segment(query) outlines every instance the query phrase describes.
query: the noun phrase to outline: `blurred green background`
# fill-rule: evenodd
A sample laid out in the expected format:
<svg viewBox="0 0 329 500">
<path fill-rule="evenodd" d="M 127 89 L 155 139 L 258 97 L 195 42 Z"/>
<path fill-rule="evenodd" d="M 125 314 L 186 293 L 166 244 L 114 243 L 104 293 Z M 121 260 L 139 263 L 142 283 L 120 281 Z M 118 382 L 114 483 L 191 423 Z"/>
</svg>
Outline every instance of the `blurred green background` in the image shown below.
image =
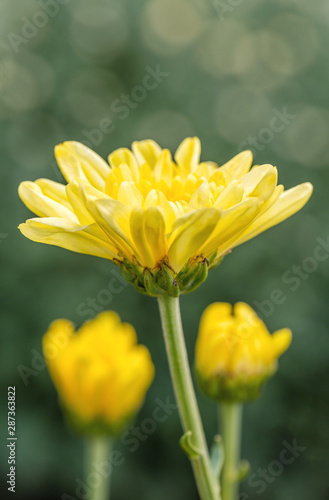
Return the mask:
<svg viewBox="0 0 329 500">
<path fill-rule="evenodd" d="M 327 0 L 215 0 L 78 0 L 0 1 L 0 88 L 1 216 L 0 231 L 1 275 L 1 467 L 2 490 L 6 496 L 7 450 L 5 446 L 7 385 L 16 385 L 18 442 L 17 499 L 61 499 L 64 492 L 75 498 L 76 479 L 82 476 L 82 444 L 64 425 L 54 389 L 41 358 L 41 337 L 53 319 L 66 316 L 79 325 L 94 313 L 86 313 L 86 300 L 95 298 L 97 309 L 112 308 L 136 327 L 140 341 L 150 348 L 157 369 L 156 378 L 135 425 L 141 426 L 160 401 L 173 400 L 162 338 L 156 300 L 140 295 L 127 285 L 121 293 L 108 294 L 113 268 L 110 262 L 27 241 L 15 228 L 31 215 L 16 195 L 19 182 L 44 177 L 58 181 L 62 179 L 54 163 L 53 146 L 64 140 L 77 140 L 89 144 L 104 157 L 116 147 L 129 146 L 134 139 L 152 138 L 173 151 L 185 136 L 199 135 L 203 148 L 203 159 L 223 163 L 243 148 L 252 148 L 256 162 L 277 164 L 280 182 L 289 187 L 308 180 L 314 184 L 315 192 L 308 205 L 298 215 L 234 251 L 197 291 L 181 299 L 183 322 L 191 361 L 201 312 L 213 301 L 247 301 L 264 317 L 271 331 L 287 326 L 293 330 L 294 342 L 281 361 L 279 373 L 269 382 L 261 399 L 245 407 L 242 457 L 250 459 L 254 480 L 242 483 L 240 500 L 310 500 L 329 500 L 329 448 L 328 401 L 329 395 L 328 270 L 329 95 L 328 43 L 329 7 Z M 189 464 L 177 443 L 182 431 L 175 411 L 132 452 L 126 443 L 116 444 L 125 456 L 125 464 L 115 469 L 112 500 L 194 500 L 198 499 Z M 216 430 L 216 407 L 197 392 L 209 442 Z M 294 440 L 304 449 L 291 465 L 276 466 L 285 441 L 292 444 Z M 162 73 L 153 90 L 140 89 L 149 70 Z M 274 304 L 270 296 L 276 288 L 281 291 L 281 304 Z M 260 484 L 261 469 L 267 474 Z M 321 240 L 323 249 L 316 253 Z"/>
</svg>

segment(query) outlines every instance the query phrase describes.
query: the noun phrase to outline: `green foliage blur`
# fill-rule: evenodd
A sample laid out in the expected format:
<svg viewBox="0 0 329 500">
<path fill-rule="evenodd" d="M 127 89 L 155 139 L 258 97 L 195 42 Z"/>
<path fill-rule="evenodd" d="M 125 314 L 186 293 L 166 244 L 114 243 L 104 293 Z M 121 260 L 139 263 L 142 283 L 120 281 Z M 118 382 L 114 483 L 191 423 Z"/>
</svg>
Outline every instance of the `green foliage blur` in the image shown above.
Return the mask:
<svg viewBox="0 0 329 500">
<path fill-rule="evenodd" d="M 134 323 L 141 343 L 148 345 L 158 372 L 145 404 L 129 434 L 115 445 L 125 456 L 124 464 L 114 469 L 112 500 L 194 500 L 198 498 L 188 460 L 177 444 L 182 432 L 176 410 L 155 427 L 146 423 L 160 402 L 173 401 L 156 300 L 138 294 L 131 286 L 118 287 L 121 291 L 112 293 L 109 286 L 114 267 L 110 262 L 25 240 L 16 227 L 32 215 L 18 198 L 17 189 L 19 182 L 43 177 L 63 182 L 54 161 L 53 147 L 65 139 L 85 142 L 105 158 L 115 147 L 128 146 L 136 139 L 152 138 L 173 151 L 185 136 L 199 135 L 203 148 L 202 159 L 223 163 L 243 149 L 253 149 L 256 163 L 270 163 L 278 166 L 280 182 L 287 188 L 308 180 L 314 184 L 314 194 L 307 206 L 293 218 L 233 251 L 197 291 L 181 299 L 182 314 L 191 363 L 201 312 L 213 301 L 248 302 L 262 315 L 271 331 L 288 326 L 295 336 L 288 352 L 282 357 L 277 375 L 267 384 L 263 397 L 245 407 L 242 456 L 251 462 L 251 477 L 242 484 L 240 500 L 329 500 L 329 423 L 329 335 L 328 331 L 329 229 L 328 219 L 329 157 L 329 82 L 328 49 L 329 4 L 326 0 L 139 0 L 2 0 L 0 6 L 0 142 L 1 164 L 0 176 L 1 332 L 1 483 L 2 498 L 11 497 L 7 490 L 7 387 L 16 385 L 17 425 L 17 499 L 62 499 L 65 493 L 76 499 L 77 478 L 83 478 L 82 442 L 66 428 L 58 405 L 57 396 L 41 357 L 41 338 L 51 321 L 64 316 L 79 325 L 99 311 L 108 308 L 118 311 L 123 320 Z M 216 407 L 197 391 L 209 443 L 216 431 Z M 279 458 L 285 443 L 294 443 L 303 448 L 291 463 L 282 465 Z M 146 75 L 156 73 L 153 79 L 145 80 Z"/>
</svg>

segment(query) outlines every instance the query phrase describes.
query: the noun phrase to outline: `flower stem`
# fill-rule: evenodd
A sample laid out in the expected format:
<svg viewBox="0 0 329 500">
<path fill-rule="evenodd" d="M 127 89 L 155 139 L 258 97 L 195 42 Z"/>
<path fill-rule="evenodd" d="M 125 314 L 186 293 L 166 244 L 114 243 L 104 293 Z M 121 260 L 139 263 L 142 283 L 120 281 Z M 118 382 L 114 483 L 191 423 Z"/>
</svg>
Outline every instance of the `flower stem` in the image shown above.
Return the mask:
<svg viewBox="0 0 329 500">
<path fill-rule="evenodd" d="M 194 452 L 190 456 L 195 478 L 200 496 L 202 500 L 219 500 L 219 486 L 216 482 L 212 472 L 210 458 L 200 416 L 193 385 L 186 349 L 180 314 L 179 299 L 163 295 L 158 298 L 160 313 L 171 375 L 181 420 L 183 428 L 185 432 L 191 432 L 190 439 L 190 447 Z"/>
<path fill-rule="evenodd" d="M 221 431 L 225 453 L 225 459 L 221 476 L 221 486 L 222 500 L 236 500 L 238 492 L 238 480 L 237 476 L 239 468 L 241 439 L 242 415 L 242 404 L 238 403 L 221 403 L 219 406 L 219 414 L 221 425 Z"/>
<path fill-rule="evenodd" d="M 110 496 L 110 484 L 111 470 L 109 462 L 109 454 L 111 446 L 111 442 L 106 436 L 93 436 L 86 441 L 85 460 L 85 482 L 88 489 L 88 500 L 109 500 Z"/>
</svg>

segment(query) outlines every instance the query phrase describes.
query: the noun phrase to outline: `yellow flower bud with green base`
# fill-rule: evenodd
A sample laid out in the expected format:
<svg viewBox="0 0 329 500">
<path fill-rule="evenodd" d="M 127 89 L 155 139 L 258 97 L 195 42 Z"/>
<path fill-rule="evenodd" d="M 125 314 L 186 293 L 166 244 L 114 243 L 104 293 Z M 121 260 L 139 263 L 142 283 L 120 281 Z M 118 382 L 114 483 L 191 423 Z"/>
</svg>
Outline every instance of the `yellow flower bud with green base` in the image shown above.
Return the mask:
<svg viewBox="0 0 329 500">
<path fill-rule="evenodd" d="M 113 438 L 121 433 L 135 416 L 143 402 L 146 393 L 154 377 L 154 368 L 150 354 L 146 347 L 138 345 L 135 330 L 130 324 L 122 323 L 117 313 L 109 311 L 100 314 L 94 319 L 86 322 L 77 332 L 70 321 L 63 319 L 53 321 L 43 339 L 43 350 L 50 374 L 59 395 L 60 401 L 65 417 L 74 430 L 86 437 L 86 474 L 85 481 L 88 486 L 90 500 L 105 500 L 109 498 L 110 486 L 110 474 L 101 474 L 97 480 L 88 484 L 90 475 L 94 475 L 94 469 L 109 464 L 109 456 Z"/>
<path fill-rule="evenodd" d="M 43 339 L 43 350 L 50 374 L 60 397 L 61 405 L 68 420 L 75 430 L 89 435 L 94 434 L 114 436 L 120 434 L 137 412 L 154 377 L 154 368 L 149 352 L 146 347 L 137 344 L 135 329 L 129 324 L 121 322 L 117 314 L 109 311 L 101 313 L 94 319 L 87 322 L 76 332 L 74 326 L 70 321 L 63 319 L 53 321 Z"/>
<path fill-rule="evenodd" d="M 229 303 L 215 303 L 207 307 L 201 319 L 196 348 L 196 369 L 200 386 L 206 395 L 218 401 L 243 401 L 255 399 L 259 396 L 264 382 L 277 370 L 277 359 L 288 347 L 291 341 L 291 331 L 287 328 L 278 331 L 271 335 L 264 324 L 251 307 L 241 302 L 232 307 Z"/>
<path fill-rule="evenodd" d="M 221 500 L 235 500 L 238 495 L 238 483 L 248 474 L 249 464 L 245 461 L 239 462 L 242 419 L 242 403 L 255 399 L 259 396 L 265 381 L 276 371 L 278 357 L 289 347 L 291 340 L 291 331 L 287 328 L 278 331 L 271 335 L 263 322 L 249 305 L 241 302 L 232 307 L 229 303 L 215 303 L 207 307 L 203 314 L 201 319 L 195 353 L 195 362 L 197 375 L 201 388 L 207 396 L 218 402 L 218 413 L 221 437 L 220 441 L 225 458 L 217 474 L 218 483 L 220 484 Z"/>
</svg>

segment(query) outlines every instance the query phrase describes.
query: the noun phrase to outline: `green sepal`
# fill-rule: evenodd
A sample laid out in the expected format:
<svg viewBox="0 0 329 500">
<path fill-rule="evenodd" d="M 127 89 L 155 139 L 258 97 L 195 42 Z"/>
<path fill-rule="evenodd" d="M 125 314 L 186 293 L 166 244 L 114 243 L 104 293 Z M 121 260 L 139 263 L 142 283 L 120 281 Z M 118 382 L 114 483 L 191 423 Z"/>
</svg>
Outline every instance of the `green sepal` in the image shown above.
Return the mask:
<svg viewBox="0 0 329 500">
<path fill-rule="evenodd" d="M 154 268 L 148 268 L 141 266 L 135 258 L 131 261 L 124 258 L 121 260 L 115 258 L 113 262 L 117 264 L 120 268 L 124 279 L 134 286 L 137 291 L 152 296 L 168 295 L 172 297 L 177 297 L 181 294 L 186 294 L 196 289 L 207 278 L 209 266 L 213 259 L 213 257 L 209 260 L 200 255 L 193 258 L 188 261 L 179 273 L 176 273 L 170 266 L 167 258 L 165 258 Z"/>
<path fill-rule="evenodd" d="M 194 260 L 186 272 L 181 271 L 177 277 L 178 284 L 183 293 L 188 293 L 196 289 L 200 284 L 204 282 L 208 275 L 208 269 L 209 261 L 203 257 L 199 257 Z"/>
<path fill-rule="evenodd" d="M 66 423 L 76 434 L 84 436 L 106 436 L 113 437 L 121 435 L 124 430 L 131 424 L 135 417 L 135 413 L 117 421 L 118 422 L 110 422 L 105 420 L 100 417 L 97 417 L 91 420 L 84 420 L 76 413 L 66 407 L 60 402 Z"/>
<path fill-rule="evenodd" d="M 144 279 L 144 286 L 147 294 L 151 296 L 157 296 L 162 294 L 162 289 L 160 285 L 154 277 L 154 276 L 151 271 L 147 268 L 144 271 L 143 275 Z"/>
<path fill-rule="evenodd" d="M 261 395 L 264 384 L 276 371 L 277 365 L 274 365 L 262 374 L 251 374 L 235 375 L 223 373 L 214 374 L 214 375 L 206 378 L 196 370 L 197 378 L 201 390 L 209 397 L 219 402 L 236 402 L 251 401 L 256 399 Z"/>
</svg>

